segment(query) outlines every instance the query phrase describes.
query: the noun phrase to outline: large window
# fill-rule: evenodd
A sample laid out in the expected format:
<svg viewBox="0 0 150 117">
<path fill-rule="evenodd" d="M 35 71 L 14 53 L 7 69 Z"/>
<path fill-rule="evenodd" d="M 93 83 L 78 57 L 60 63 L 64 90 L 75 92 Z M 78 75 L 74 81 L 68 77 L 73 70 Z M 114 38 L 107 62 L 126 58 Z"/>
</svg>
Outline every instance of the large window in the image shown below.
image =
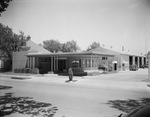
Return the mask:
<svg viewBox="0 0 150 117">
<path fill-rule="evenodd" d="M 81 59 L 77 60 L 73 60 L 72 63 L 72 68 L 81 68 Z"/>
<path fill-rule="evenodd" d="M 92 61 L 91 60 L 91 59 L 85 59 L 83 61 L 83 66 L 86 67 L 94 67 L 96 66 L 96 59 L 92 59 L 92 60 Z M 91 66 L 91 62 L 93 62 L 92 63 L 92 66 Z"/>
<path fill-rule="evenodd" d="M 102 60 L 107 60 L 107 57 L 102 57 Z"/>
</svg>

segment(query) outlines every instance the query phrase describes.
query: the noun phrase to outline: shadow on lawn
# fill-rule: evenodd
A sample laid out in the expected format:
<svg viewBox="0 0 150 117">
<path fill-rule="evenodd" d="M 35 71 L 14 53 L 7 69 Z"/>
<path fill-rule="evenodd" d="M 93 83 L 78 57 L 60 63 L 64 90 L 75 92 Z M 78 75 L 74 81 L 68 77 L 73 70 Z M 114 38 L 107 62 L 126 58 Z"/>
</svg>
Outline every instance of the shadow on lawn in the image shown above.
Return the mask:
<svg viewBox="0 0 150 117">
<path fill-rule="evenodd" d="M 5 89 L 9 89 L 13 87 L 9 86 L 6 86 L 0 85 L 0 90 L 4 89 L 3 90 Z"/>
<path fill-rule="evenodd" d="M 112 108 L 115 108 L 121 111 L 128 113 L 139 107 L 147 104 L 150 103 L 150 98 L 142 98 L 138 100 L 129 99 L 127 100 L 112 100 L 108 101 L 108 103 L 105 103 L 111 105 Z"/>
<path fill-rule="evenodd" d="M 53 106 L 49 103 L 46 103 L 33 100 L 33 98 L 29 97 L 15 97 L 14 98 L 13 93 L 5 93 L 5 95 L 1 96 L 0 97 L 0 112 L 1 116 L 9 115 L 13 113 L 27 114 L 28 115 L 33 116 L 31 117 L 38 116 L 49 117 L 53 117 L 57 110 L 58 110 L 57 107 L 51 107 Z M 13 87 L 7 86 L 1 86 L 0 84 L 0 90 L 5 89 L 9 89 Z"/>
</svg>

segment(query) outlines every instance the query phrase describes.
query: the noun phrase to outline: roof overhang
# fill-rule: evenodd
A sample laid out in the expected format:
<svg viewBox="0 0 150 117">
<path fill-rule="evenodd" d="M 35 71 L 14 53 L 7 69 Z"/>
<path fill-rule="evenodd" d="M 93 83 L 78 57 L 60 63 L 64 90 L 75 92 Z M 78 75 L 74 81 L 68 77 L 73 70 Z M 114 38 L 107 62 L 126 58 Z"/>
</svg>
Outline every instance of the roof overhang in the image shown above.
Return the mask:
<svg viewBox="0 0 150 117">
<path fill-rule="evenodd" d="M 33 56 L 38 57 L 43 57 L 56 56 L 79 56 L 92 55 L 97 55 L 110 56 L 112 57 L 116 55 L 114 54 L 103 52 L 89 52 L 85 51 L 87 52 L 71 52 L 57 53 L 38 53 L 40 52 L 36 53 L 28 53 L 27 56 L 30 57 L 32 56 L 33 58 Z"/>
</svg>

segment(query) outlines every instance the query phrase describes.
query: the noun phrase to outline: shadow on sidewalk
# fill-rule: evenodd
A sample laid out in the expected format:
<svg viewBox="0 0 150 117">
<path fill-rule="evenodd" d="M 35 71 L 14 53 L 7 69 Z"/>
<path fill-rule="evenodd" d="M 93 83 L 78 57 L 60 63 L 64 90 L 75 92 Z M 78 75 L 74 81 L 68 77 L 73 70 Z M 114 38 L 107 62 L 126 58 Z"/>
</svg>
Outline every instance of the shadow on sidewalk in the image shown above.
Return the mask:
<svg viewBox="0 0 150 117">
<path fill-rule="evenodd" d="M 67 80 L 66 79 L 65 83 L 76 82 L 78 80 L 71 80 L 73 81 Z"/>
<path fill-rule="evenodd" d="M 24 114 L 34 116 L 40 116 L 49 117 L 53 117 L 57 110 L 58 110 L 57 107 L 51 107 L 53 106 L 49 103 L 41 102 L 33 100 L 33 98 L 31 97 L 16 97 L 12 96 L 15 94 L 11 93 L 5 93 L 5 94 L 1 96 L 0 94 L 0 109 L 1 107 L 0 111 L 1 117 L 3 116 L 10 115 L 14 113 Z M 0 90 L 9 89 L 13 87 L 10 86 L 4 86 L 0 85 Z"/>
<path fill-rule="evenodd" d="M 150 98 L 142 98 L 138 100 L 131 99 L 125 100 L 112 100 L 108 101 L 108 103 L 105 103 L 110 105 L 110 107 L 117 109 L 126 113 L 128 113 L 139 107 L 147 104 L 150 103 Z"/>
</svg>

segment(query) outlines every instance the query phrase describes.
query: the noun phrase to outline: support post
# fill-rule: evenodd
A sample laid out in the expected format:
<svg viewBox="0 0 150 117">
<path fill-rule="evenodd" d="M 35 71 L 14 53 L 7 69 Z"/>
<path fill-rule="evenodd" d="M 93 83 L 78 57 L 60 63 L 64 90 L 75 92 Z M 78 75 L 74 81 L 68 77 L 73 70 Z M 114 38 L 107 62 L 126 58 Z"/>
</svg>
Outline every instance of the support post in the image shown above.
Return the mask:
<svg viewBox="0 0 150 117">
<path fill-rule="evenodd" d="M 31 62 L 32 57 L 29 57 L 29 68 L 32 68 L 31 64 L 32 66 L 32 60 Z"/>
<path fill-rule="evenodd" d="M 91 64 L 90 62 L 91 66 L 91 71 L 92 69 L 92 54 L 91 57 Z"/>
<path fill-rule="evenodd" d="M 136 64 L 135 63 L 135 56 L 133 56 L 132 59 L 132 65 Z"/>
<path fill-rule="evenodd" d="M 147 57 L 148 55 L 148 81 L 150 81 L 150 52 L 149 50 Z"/>
<path fill-rule="evenodd" d="M 139 58 L 139 69 L 140 67 L 140 56 Z"/>
<path fill-rule="evenodd" d="M 51 58 L 51 72 L 53 72 L 53 55 Z"/>
<path fill-rule="evenodd" d="M 32 61 L 33 63 L 32 66 L 33 64 L 32 68 L 35 68 L 35 57 L 31 58 L 34 59 Z"/>
<path fill-rule="evenodd" d="M 29 62 L 30 60 L 29 61 L 30 57 L 28 57 L 27 60 L 27 68 L 29 68 L 30 64 Z"/>
<path fill-rule="evenodd" d="M 54 72 L 55 70 L 55 55 L 54 57 Z"/>
<path fill-rule="evenodd" d="M 57 72 L 58 70 L 58 55 L 57 57 Z"/>
</svg>

